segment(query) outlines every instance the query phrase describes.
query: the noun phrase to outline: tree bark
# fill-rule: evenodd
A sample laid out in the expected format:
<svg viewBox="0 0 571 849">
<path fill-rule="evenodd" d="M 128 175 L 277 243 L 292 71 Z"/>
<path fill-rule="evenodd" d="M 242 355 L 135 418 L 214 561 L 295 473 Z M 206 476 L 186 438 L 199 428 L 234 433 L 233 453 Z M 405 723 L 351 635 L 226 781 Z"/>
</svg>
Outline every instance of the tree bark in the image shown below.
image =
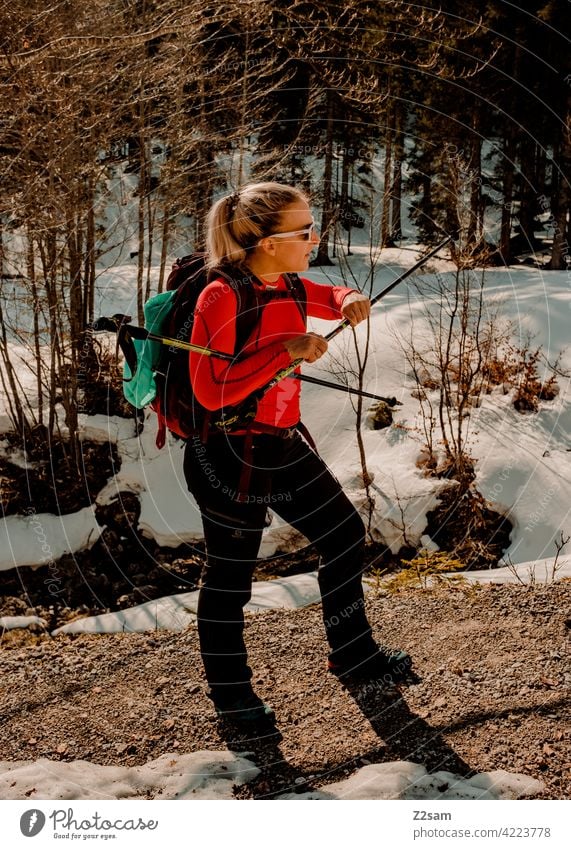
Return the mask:
<svg viewBox="0 0 571 849">
<path fill-rule="evenodd" d="M 393 167 L 393 179 L 391 191 L 391 224 L 390 228 L 391 240 L 394 243 L 400 243 L 402 236 L 401 201 L 402 187 L 402 167 L 404 155 L 403 132 L 403 113 L 402 108 L 399 102 L 395 102 L 394 164 Z"/>
<path fill-rule="evenodd" d="M 515 144 L 513 127 L 510 122 L 506 129 L 504 140 L 503 169 L 503 197 L 500 238 L 500 244 L 499 248 L 502 261 L 508 266 L 511 261 L 511 233 L 514 178 L 514 168 Z"/>
<path fill-rule="evenodd" d="M 327 116 L 323 183 L 323 200 L 321 226 L 321 235 L 316 258 L 312 265 L 333 265 L 328 253 L 330 231 L 333 220 L 332 198 L 333 151 L 334 105 L 333 97 L 329 91 L 327 97 Z"/>
<path fill-rule="evenodd" d="M 385 134 L 385 148 L 384 181 L 381 221 L 380 245 L 382 248 L 391 244 L 390 233 L 390 214 L 391 204 L 392 170 L 393 138 L 393 129 L 391 125 L 392 117 L 392 109 L 389 104 L 387 108 L 386 120 L 387 122 Z"/>
<path fill-rule="evenodd" d="M 568 97 L 568 109 L 565 123 L 563 127 L 558 160 L 554 164 L 557 168 L 557 196 L 554 203 L 555 211 L 553 223 L 554 231 L 552 254 L 549 268 L 561 270 L 571 266 L 568 261 L 571 256 L 570 238 L 571 234 L 571 188 L 570 184 L 571 176 L 571 98 Z"/>
</svg>

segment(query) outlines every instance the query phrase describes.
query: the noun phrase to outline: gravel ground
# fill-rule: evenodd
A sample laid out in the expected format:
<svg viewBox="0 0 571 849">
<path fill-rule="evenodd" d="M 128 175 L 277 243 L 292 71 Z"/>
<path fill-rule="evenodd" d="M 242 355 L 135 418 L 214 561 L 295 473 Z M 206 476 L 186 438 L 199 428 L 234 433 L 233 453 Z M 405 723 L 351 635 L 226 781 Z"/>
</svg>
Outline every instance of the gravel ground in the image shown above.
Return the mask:
<svg viewBox="0 0 571 849">
<path fill-rule="evenodd" d="M 0 643 L 0 760 L 30 760 L 42 757 L 67 761 L 83 759 L 102 764 L 138 765 L 165 753 L 229 748 L 250 754 L 262 771 L 256 781 L 235 791 L 240 798 L 267 798 L 291 789 L 304 790 L 342 779 L 364 764 L 409 759 L 433 771 L 444 769 L 461 774 L 502 769 L 534 776 L 544 783 L 543 799 L 571 799 L 571 662 L 571 582 L 563 580 L 548 586 L 529 587 L 502 585 L 442 587 L 427 591 L 407 590 L 388 596 L 368 597 L 367 608 L 378 640 L 410 650 L 420 681 L 397 692 L 371 684 L 347 688 L 325 671 L 326 648 L 319 605 L 295 611 L 278 610 L 248 616 L 246 636 L 256 691 L 276 709 L 278 735 L 248 739 L 217 719 L 206 696 L 195 628 L 185 632 L 65 637 L 30 636 L 18 631 L 4 634 Z"/>
</svg>

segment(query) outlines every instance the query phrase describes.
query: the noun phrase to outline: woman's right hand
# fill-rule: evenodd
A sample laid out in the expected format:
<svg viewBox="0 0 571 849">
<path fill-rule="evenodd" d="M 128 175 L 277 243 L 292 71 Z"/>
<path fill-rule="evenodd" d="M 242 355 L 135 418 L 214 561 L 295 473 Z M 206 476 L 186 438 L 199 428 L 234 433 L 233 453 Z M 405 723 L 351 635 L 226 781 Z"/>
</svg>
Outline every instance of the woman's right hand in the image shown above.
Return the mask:
<svg viewBox="0 0 571 849">
<path fill-rule="evenodd" d="M 326 351 L 328 347 L 328 341 L 322 336 L 312 332 L 297 336 L 283 343 L 292 360 L 303 359 L 310 363 L 312 363 L 319 359 Z"/>
</svg>

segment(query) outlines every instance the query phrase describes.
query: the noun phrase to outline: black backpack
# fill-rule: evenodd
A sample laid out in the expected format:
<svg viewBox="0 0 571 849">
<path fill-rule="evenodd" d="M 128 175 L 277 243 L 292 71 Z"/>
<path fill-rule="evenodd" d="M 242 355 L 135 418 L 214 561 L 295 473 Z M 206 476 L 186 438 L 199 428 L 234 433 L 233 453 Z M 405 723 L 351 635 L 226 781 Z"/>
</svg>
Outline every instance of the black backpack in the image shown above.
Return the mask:
<svg viewBox="0 0 571 849">
<path fill-rule="evenodd" d="M 176 260 L 167 280 L 166 291 L 174 293 L 161 325 L 161 335 L 187 342 L 191 336 L 196 305 L 201 293 L 208 283 L 222 278 L 236 293 L 238 303 L 236 325 L 236 342 L 234 356 L 238 357 L 260 318 L 264 305 L 273 299 L 293 297 L 306 320 L 306 296 L 303 284 L 297 274 L 286 275 L 288 292 L 261 291 L 252 285 L 253 274 L 242 267 L 228 266 L 207 270 L 205 253 L 195 253 Z M 205 440 L 209 430 L 215 429 L 216 413 L 206 410 L 197 400 L 192 389 L 189 372 L 188 351 L 174 346 L 162 345 L 159 358 L 154 368 L 157 393 L 150 406 L 157 412 L 159 420 L 157 447 L 163 447 L 167 428 L 178 437 L 187 438 L 194 433 L 200 433 Z M 236 428 L 241 427 L 238 420 Z"/>
</svg>

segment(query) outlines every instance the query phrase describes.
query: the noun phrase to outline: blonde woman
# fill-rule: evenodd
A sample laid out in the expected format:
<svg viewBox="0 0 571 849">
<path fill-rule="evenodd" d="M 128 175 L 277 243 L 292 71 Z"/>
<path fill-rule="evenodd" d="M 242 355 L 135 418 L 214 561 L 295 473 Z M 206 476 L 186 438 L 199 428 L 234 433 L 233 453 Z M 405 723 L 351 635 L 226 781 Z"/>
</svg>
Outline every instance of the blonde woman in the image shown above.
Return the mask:
<svg viewBox="0 0 571 849">
<path fill-rule="evenodd" d="M 327 668 L 336 675 L 402 680 L 412 664 L 408 653 L 381 648 L 374 642 L 365 609 L 362 585 L 365 533 L 362 521 L 329 469 L 296 428 L 300 419 L 300 382 L 288 376 L 262 397 L 253 424 L 229 434 L 201 427 L 186 443 L 184 468 L 187 483 L 201 510 L 207 553 L 207 563 L 199 596 L 198 625 L 201 653 L 212 700 L 219 715 L 247 723 L 274 720 L 273 711 L 253 692 L 243 633 L 243 608 L 251 598 L 251 584 L 268 507 L 306 536 L 322 555 L 318 576 L 326 635 L 330 649 Z M 191 377 L 196 400 L 210 412 L 238 404 L 268 382 L 282 368 L 299 359 L 312 363 L 322 358 L 328 347 L 325 337 L 306 330 L 305 315 L 334 320 L 347 317 L 354 326 L 370 314 L 370 300 L 349 288 L 316 284 L 303 276 L 318 238 L 307 197 L 296 188 L 276 183 L 251 184 L 214 203 L 208 217 L 207 246 L 209 263 L 251 287 L 262 300 L 256 323 L 245 342 L 240 341 L 240 357 L 230 361 L 190 354 Z M 236 351 L 238 296 L 222 277 L 214 280 L 202 291 L 195 313 L 191 342 L 235 355 Z"/>
</svg>

